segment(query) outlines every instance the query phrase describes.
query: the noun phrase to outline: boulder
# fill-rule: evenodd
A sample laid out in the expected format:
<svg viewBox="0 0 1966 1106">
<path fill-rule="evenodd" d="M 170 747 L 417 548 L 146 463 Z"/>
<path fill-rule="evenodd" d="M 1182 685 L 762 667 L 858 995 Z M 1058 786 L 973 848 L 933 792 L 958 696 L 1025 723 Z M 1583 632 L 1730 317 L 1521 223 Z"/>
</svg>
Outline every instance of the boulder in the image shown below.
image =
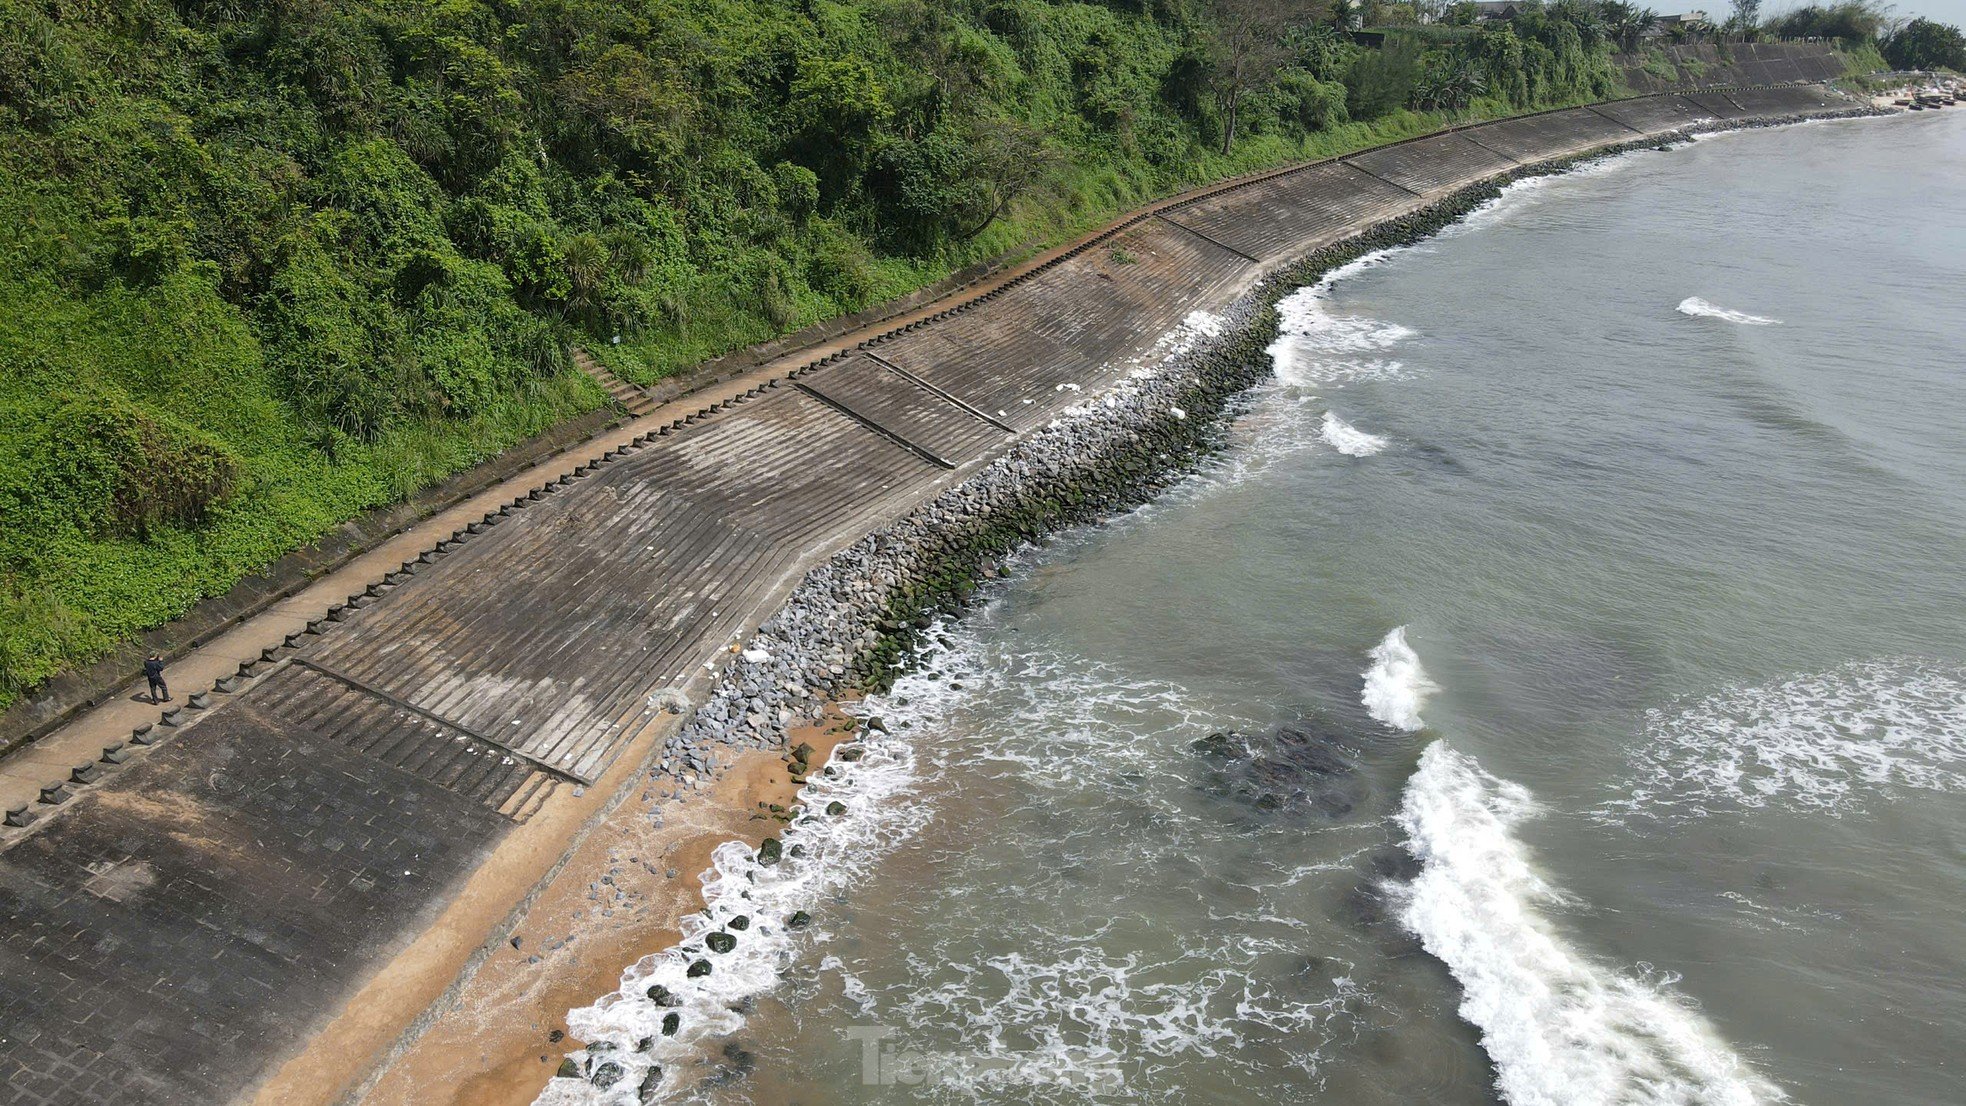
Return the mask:
<svg viewBox="0 0 1966 1106">
<path fill-rule="evenodd" d="M 729 932 L 717 931 L 707 935 L 705 940 L 707 946 L 713 953 L 726 954 L 734 950 L 737 943 L 736 937 Z"/>
<path fill-rule="evenodd" d="M 698 959 L 690 964 L 686 971 L 686 978 L 697 978 L 709 975 L 712 971 L 712 966 L 707 959 Z"/>
</svg>

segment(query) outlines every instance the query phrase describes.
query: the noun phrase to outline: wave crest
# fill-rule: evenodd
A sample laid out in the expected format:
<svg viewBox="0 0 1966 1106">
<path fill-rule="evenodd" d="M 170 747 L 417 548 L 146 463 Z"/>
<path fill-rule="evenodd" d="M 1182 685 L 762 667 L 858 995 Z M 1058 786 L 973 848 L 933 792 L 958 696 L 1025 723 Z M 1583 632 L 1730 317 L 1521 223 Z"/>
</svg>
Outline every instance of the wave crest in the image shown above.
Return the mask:
<svg viewBox="0 0 1966 1106">
<path fill-rule="evenodd" d="M 1370 654 L 1374 663 L 1365 674 L 1361 699 L 1373 718 L 1388 726 L 1408 732 L 1417 731 L 1424 725 L 1419 712 L 1428 696 L 1439 688 L 1426 675 L 1416 654 L 1405 639 L 1405 626 L 1392 629 Z"/>
<path fill-rule="evenodd" d="M 1321 438 L 1339 452 L 1349 457 L 1361 457 L 1373 455 L 1384 449 L 1388 443 L 1386 438 L 1362 431 L 1341 419 L 1334 412 L 1326 411 L 1323 417 Z"/>
<path fill-rule="evenodd" d="M 1392 888 L 1404 925 L 1449 968 L 1464 989 L 1459 1014 L 1479 1030 L 1483 1046 L 1496 1066 L 1496 1087 L 1511 1106 L 1741 1106 L 1784 1101 L 1787 1095 L 1753 1071 L 1686 1000 L 1657 983 L 1626 975 L 1591 960 L 1566 940 L 1546 912 L 1565 897 L 1538 874 L 1512 830 L 1540 810 L 1527 789 L 1486 773 L 1473 758 L 1436 742 L 1425 751 L 1408 785 L 1399 819 L 1421 871 L 1410 885 Z"/>
<path fill-rule="evenodd" d="M 1676 311 L 1685 316 L 1713 318 L 1741 325 L 1780 325 L 1780 320 L 1751 314 L 1721 307 L 1696 296 L 1684 299 L 1677 306 Z"/>
</svg>

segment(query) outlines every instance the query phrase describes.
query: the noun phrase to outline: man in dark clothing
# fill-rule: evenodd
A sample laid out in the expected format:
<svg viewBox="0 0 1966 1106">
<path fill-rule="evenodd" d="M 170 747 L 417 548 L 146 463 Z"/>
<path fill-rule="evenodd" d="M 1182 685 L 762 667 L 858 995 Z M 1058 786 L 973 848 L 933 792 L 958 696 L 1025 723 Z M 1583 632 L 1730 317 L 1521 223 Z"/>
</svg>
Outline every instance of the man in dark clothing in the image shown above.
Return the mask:
<svg viewBox="0 0 1966 1106">
<path fill-rule="evenodd" d="M 160 701 L 170 701 L 170 696 L 163 675 L 164 663 L 158 654 L 153 653 L 145 660 L 143 668 L 150 689 L 150 701 L 154 704 Z"/>
</svg>

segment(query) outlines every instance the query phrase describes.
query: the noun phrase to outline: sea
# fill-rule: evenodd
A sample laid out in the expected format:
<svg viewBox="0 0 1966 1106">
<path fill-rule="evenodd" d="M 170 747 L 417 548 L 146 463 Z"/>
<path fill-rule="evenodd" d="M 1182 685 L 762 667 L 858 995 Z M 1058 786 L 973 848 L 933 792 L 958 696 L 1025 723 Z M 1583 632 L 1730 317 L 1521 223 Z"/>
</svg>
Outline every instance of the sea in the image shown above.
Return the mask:
<svg viewBox="0 0 1966 1106">
<path fill-rule="evenodd" d="M 1062 534 L 1018 557 L 968 614 L 936 626 L 921 668 L 854 710 L 879 721 L 859 760 L 809 785 L 808 810 L 843 809 L 789 831 L 797 856 L 766 870 L 737 844 L 719 851 L 702 930 L 807 912 L 806 929 L 751 930 L 708 978 L 686 980 L 658 958 L 629 972 L 623 995 L 572 1015 L 576 1038 L 647 1042 L 621 1084 L 556 1101 L 633 1102 L 649 1058 L 665 1069 L 650 1091 L 664 1101 L 762 1104 L 931 1103 L 1754 1104 L 1966 1103 L 1966 119 L 1951 111 L 1720 134 L 1518 184 L 1441 235 L 1350 264 L 1285 297 L 1271 380 L 1244 399 L 1221 453 L 1164 498 L 1107 523 Z M 631 1000 L 657 978 L 675 984 L 672 1008 Z"/>
</svg>

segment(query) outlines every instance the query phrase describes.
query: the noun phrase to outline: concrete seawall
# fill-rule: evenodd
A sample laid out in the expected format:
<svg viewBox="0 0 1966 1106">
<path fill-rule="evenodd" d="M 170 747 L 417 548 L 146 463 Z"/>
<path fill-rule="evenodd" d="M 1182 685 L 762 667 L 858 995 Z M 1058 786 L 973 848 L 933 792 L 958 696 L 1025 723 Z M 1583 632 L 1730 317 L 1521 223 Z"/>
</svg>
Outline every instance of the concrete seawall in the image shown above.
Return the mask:
<svg viewBox="0 0 1966 1106">
<path fill-rule="evenodd" d="M 340 1086 L 313 1085 L 281 1101 L 334 1101 L 359 1084 L 408 1019 L 362 1018 L 348 1003 L 382 973 L 435 998 L 487 935 L 428 937 L 498 869 L 506 886 L 533 887 L 556 873 L 551 859 L 649 769 L 688 786 L 715 770 L 714 740 L 757 747 L 783 740 L 785 726 L 854 674 L 855 656 L 808 657 L 797 696 L 751 689 L 731 651 L 777 611 L 802 575 L 867 534 L 983 472 L 1067 407 L 1113 384 L 1188 312 L 1231 304 L 1269 274 L 1371 227 L 1434 207 L 1472 184 L 1536 165 L 1688 129 L 1837 112 L 1856 106 L 1814 86 L 1658 96 L 1498 122 L 1255 178 L 1154 206 L 959 303 L 773 373 L 689 416 L 639 428 L 635 439 L 478 519 L 316 620 L 141 736 L 152 744 L 78 774 L 73 799 L 25 809 L 0 844 L 0 1062 L 10 1102 L 209 1103 L 248 1098 L 323 1032 L 341 1052 Z M 724 712 L 694 718 L 694 741 L 658 705 L 673 693 Z"/>
</svg>

